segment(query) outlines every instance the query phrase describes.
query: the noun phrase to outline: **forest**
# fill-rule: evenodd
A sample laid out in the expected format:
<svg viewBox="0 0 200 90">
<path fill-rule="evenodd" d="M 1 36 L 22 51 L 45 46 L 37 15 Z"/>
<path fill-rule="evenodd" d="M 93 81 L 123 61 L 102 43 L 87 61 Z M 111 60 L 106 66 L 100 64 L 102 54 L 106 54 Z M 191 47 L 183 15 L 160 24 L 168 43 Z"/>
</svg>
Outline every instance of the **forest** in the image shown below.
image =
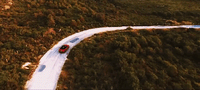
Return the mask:
<svg viewBox="0 0 200 90">
<path fill-rule="evenodd" d="M 29 62 L 36 66 L 39 62 L 40 58 L 54 45 L 59 41 L 64 38 L 75 33 L 92 28 L 110 26 L 119 26 L 160 25 L 176 25 L 191 24 L 200 25 L 200 0 L 0 0 L 0 80 L 0 90 L 23 90 L 26 81 L 31 78 L 31 74 L 35 69 L 35 67 L 28 67 L 31 68 L 27 70 L 20 68 L 24 63 Z M 182 57 L 184 62 L 189 62 L 193 65 L 188 65 L 188 67 L 183 67 L 183 69 L 186 74 L 181 74 L 185 81 L 191 80 L 187 85 L 178 84 L 175 81 L 173 85 L 165 84 L 170 82 L 170 77 L 166 77 L 161 81 L 156 83 L 164 82 L 164 85 L 169 85 L 172 89 L 176 85 L 180 86 L 180 88 L 185 88 L 181 86 L 191 85 L 191 88 L 197 89 L 199 85 L 198 76 L 198 69 L 195 65 L 199 62 L 195 63 L 191 60 L 198 60 L 194 58 L 200 58 L 196 52 L 199 46 L 198 36 L 195 30 L 191 30 L 191 33 L 180 34 L 182 38 L 178 38 L 173 44 L 168 42 L 175 40 L 177 33 L 182 33 L 175 30 L 165 37 L 172 37 L 171 39 L 162 41 L 164 37 L 149 37 L 156 42 L 146 40 L 148 40 L 146 36 L 134 37 L 138 44 L 137 47 L 129 43 L 125 46 L 126 42 L 116 41 L 114 38 L 119 38 L 113 36 L 112 40 L 108 40 L 105 42 L 113 42 L 113 46 L 112 48 L 107 48 L 108 45 L 101 44 L 99 48 L 93 47 L 93 49 L 89 50 L 91 54 L 87 54 L 91 56 L 93 51 L 101 50 L 105 50 L 107 54 L 101 54 L 95 55 L 95 57 L 100 57 L 89 64 L 94 63 L 98 61 L 99 63 L 94 64 L 98 70 L 98 68 L 103 68 L 101 65 L 106 62 L 99 59 L 106 60 L 110 59 L 111 62 L 107 63 L 108 72 L 117 69 L 111 76 L 115 73 L 120 76 L 114 76 L 107 81 L 104 81 L 100 78 L 91 82 L 86 81 L 89 83 L 93 83 L 92 89 L 100 88 L 95 86 L 97 82 L 107 83 L 106 85 L 102 84 L 102 88 L 110 86 L 110 89 L 116 89 L 119 84 L 122 89 L 123 84 L 117 83 L 120 81 L 111 81 L 119 79 L 112 79 L 115 78 L 122 78 L 118 80 L 124 80 L 129 79 L 126 77 L 134 76 L 130 78 L 135 78 L 135 82 L 139 82 L 142 86 L 145 82 L 139 79 L 139 75 L 136 75 L 137 67 L 145 67 L 143 66 L 135 66 L 133 62 L 125 62 L 131 58 L 136 58 L 134 62 L 138 59 L 147 63 L 146 58 L 152 58 L 149 64 L 153 64 L 154 60 L 161 59 L 166 61 L 165 63 L 171 63 L 170 68 L 174 65 L 177 68 L 182 67 L 174 62 L 170 62 L 170 60 L 179 60 L 179 57 Z M 62 87 L 57 89 L 74 89 L 78 88 L 74 81 L 71 81 L 76 79 L 70 79 L 66 77 L 60 80 L 70 80 L 64 82 L 59 80 L 58 86 Z M 65 66 L 61 75 L 66 75 L 70 74 L 75 78 L 75 74 L 65 69 L 75 66 Z M 172 57 L 164 56 L 166 54 L 157 54 L 156 49 L 160 50 L 161 47 L 165 53 L 174 55 Z M 70 60 L 65 63 L 68 63 L 72 60 L 79 63 L 82 58 L 72 58 L 74 51 L 70 56 Z M 135 86 L 132 81 L 127 81 L 127 88 L 135 87 L 142 88 L 139 86 Z M 100 43 L 102 38 L 91 40 L 94 44 Z M 118 60 L 110 55 L 121 55 L 122 60 Z M 156 41 L 158 38 L 161 40 L 162 44 L 157 47 Z M 164 88 L 164 86 L 156 86 L 152 83 L 151 88 Z M 177 56 L 175 53 L 173 48 L 177 49 L 176 53 L 182 53 L 183 56 Z M 120 62 L 126 64 L 126 63 L 131 67 L 123 66 Z M 160 79 L 159 73 L 152 72 Z M 130 55 L 129 59 L 126 58 L 122 55 L 128 55 Z M 195 76 L 187 76 L 189 72 Z M 152 67 L 153 71 L 157 67 L 159 70 L 158 66 Z M 123 73 L 118 69 L 123 67 Z M 141 73 L 148 73 L 142 69 Z M 78 51 L 77 55 L 81 54 L 82 51 Z M 154 54 L 145 56 L 150 52 Z M 144 79 L 151 79 L 148 77 L 144 76 Z M 191 39 L 191 41 L 181 41 L 179 40 L 188 40 Z M 167 70 L 162 73 L 168 74 Z M 143 34 L 148 32 L 142 30 Z M 111 77 L 105 75 L 103 78 Z M 195 68 L 194 72 L 189 71 Z M 140 47 L 145 47 L 141 51 Z M 168 43 L 166 46 L 162 43 Z M 103 55 L 104 55 L 104 58 L 99 58 Z M 112 66 L 117 64 L 116 68 Z M 92 77 L 84 76 L 86 78 L 90 78 Z M 197 80 L 193 82 L 194 77 Z M 150 81 L 145 84 L 149 85 Z M 116 59 L 116 63 L 112 61 Z M 90 69 L 84 68 L 86 71 Z M 88 83 L 84 88 L 87 88 Z M 115 32 L 120 34 L 122 32 Z M 130 37 L 127 36 L 128 41 Z M 118 51 L 111 51 L 115 49 Z M 68 86 L 64 87 L 65 85 L 72 85 Z M 89 49 L 92 47 L 86 47 Z M 188 55 L 184 54 L 188 52 Z M 147 66 L 146 69 L 150 69 Z M 96 75 L 99 75 L 99 71 Z M 114 45 L 121 45 L 119 46 L 115 46 Z M 127 47 L 132 47 L 128 49 Z M 73 83 L 68 84 L 69 82 Z M 107 37 L 111 37 L 112 35 Z M 129 76 L 122 76 L 127 75 Z"/>
<path fill-rule="evenodd" d="M 200 55 L 200 30 L 179 28 L 181 29 L 157 30 L 130 30 L 111 32 L 101 33 L 84 40 L 72 49 L 64 66 L 58 85 L 60 86 L 59 89 L 72 90 L 199 90 L 200 88 L 200 60 Z"/>
</svg>

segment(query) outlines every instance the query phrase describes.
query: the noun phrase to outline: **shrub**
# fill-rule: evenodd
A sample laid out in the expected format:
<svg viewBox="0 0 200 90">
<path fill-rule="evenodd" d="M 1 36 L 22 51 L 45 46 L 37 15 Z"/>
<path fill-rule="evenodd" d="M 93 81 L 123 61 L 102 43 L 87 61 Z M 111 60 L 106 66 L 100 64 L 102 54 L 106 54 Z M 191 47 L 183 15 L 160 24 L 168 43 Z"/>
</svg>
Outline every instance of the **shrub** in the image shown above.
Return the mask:
<svg viewBox="0 0 200 90">
<path fill-rule="evenodd" d="M 4 45 L 0 40 L 0 47 L 2 47 Z"/>
<path fill-rule="evenodd" d="M 151 47 L 147 47 L 147 51 L 146 49 L 148 55 L 149 54 L 153 54 L 154 55 L 155 54 L 155 50 Z"/>
<path fill-rule="evenodd" d="M 178 47 L 175 47 L 175 50 L 176 54 L 180 55 L 184 55 L 184 52 L 182 51 L 183 50 Z"/>
<path fill-rule="evenodd" d="M 184 46 L 184 52 L 186 52 L 186 55 L 190 55 L 193 54 L 193 51 L 191 47 L 189 46 Z"/>
<path fill-rule="evenodd" d="M 142 46 L 147 46 L 148 43 L 147 42 L 146 38 L 143 36 L 141 36 L 138 40 Z"/>
<path fill-rule="evenodd" d="M 98 13 L 97 15 L 96 13 L 96 18 L 99 22 L 104 23 L 106 19 L 106 17 L 104 13 Z"/>
<path fill-rule="evenodd" d="M 200 83 L 194 81 L 194 85 L 195 87 L 193 88 L 197 89 L 200 89 Z"/>
<path fill-rule="evenodd" d="M 54 19 L 51 13 L 50 15 L 49 13 L 48 18 L 48 26 L 51 27 L 56 25 L 54 24 L 56 24 Z"/>
<path fill-rule="evenodd" d="M 148 40 L 149 47 L 150 46 L 154 48 L 158 46 L 154 41 L 150 40 Z"/>
<path fill-rule="evenodd" d="M 193 88 L 191 84 L 191 81 L 189 80 L 188 79 L 186 83 L 184 83 L 182 87 L 187 90 L 192 90 Z"/>
<path fill-rule="evenodd" d="M 172 60 L 176 59 L 176 58 L 172 52 L 173 51 L 168 50 L 170 49 L 166 49 L 164 50 L 165 56 L 167 59 L 172 61 Z"/>
<path fill-rule="evenodd" d="M 180 90 L 182 90 L 183 89 L 180 83 L 173 83 L 172 86 L 173 84 L 173 89 Z"/>
<path fill-rule="evenodd" d="M 138 42 L 137 41 L 134 37 L 131 37 L 130 42 L 131 42 L 131 46 L 137 46 Z"/>
<path fill-rule="evenodd" d="M 157 75 L 152 72 L 149 73 L 150 77 L 150 79 L 153 83 L 154 82 L 158 79 L 159 79 Z"/>
<path fill-rule="evenodd" d="M 152 85 L 151 86 L 151 82 L 150 84 L 147 80 L 144 84 L 144 89 L 153 90 L 154 89 Z"/>
<path fill-rule="evenodd" d="M 74 20 L 71 21 L 71 26 L 77 27 L 77 22 Z"/>
<path fill-rule="evenodd" d="M 157 54 L 162 54 L 163 52 L 162 48 L 156 47 L 155 50 Z"/>
<path fill-rule="evenodd" d="M 169 76 L 175 77 L 178 73 L 177 68 L 173 65 L 172 65 L 168 67 L 167 70 Z"/>
<path fill-rule="evenodd" d="M 81 23 L 81 22 L 78 18 L 77 20 L 77 25 L 80 25 Z"/>
<path fill-rule="evenodd" d="M 162 46 L 162 42 L 158 36 L 156 36 L 152 38 L 155 42 L 156 43 L 160 46 Z"/>
<path fill-rule="evenodd" d="M 83 22 L 85 22 L 85 20 L 83 16 L 81 14 L 80 19 L 80 21 Z"/>
<path fill-rule="evenodd" d="M 4 44 L 4 48 L 11 49 L 11 42 L 7 42 Z"/>
</svg>

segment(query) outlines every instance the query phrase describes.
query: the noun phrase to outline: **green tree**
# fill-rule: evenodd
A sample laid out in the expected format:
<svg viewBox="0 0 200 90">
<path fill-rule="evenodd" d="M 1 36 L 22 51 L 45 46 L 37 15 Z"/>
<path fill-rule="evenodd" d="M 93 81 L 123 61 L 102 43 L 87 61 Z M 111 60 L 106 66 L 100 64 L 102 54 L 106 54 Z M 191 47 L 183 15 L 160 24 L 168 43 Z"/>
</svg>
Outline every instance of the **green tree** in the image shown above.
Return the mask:
<svg viewBox="0 0 200 90">
<path fill-rule="evenodd" d="M 138 41 L 139 41 L 142 46 L 147 46 L 148 44 L 146 38 L 143 36 L 141 36 Z"/>
<path fill-rule="evenodd" d="M 193 54 L 193 51 L 191 47 L 189 46 L 184 46 L 184 50 L 186 53 L 186 55 L 190 55 Z"/>
<path fill-rule="evenodd" d="M 131 46 L 137 46 L 138 42 L 137 41 L 134 37 L 131 37 L 130 42 L 131 42 Z"/>
<path fill-rule="evenodd" d="M 147 54 L 153 54 L 154 55 L 155 54 L 155 50 L 151 47 L 147 47 L 146 52 L 147 50 Z"/>
<path fill-rule="evenodd" d="M 179 55 L 184 55 L 184 53 L 181 48 L 177 47 L 175 47 L 175 52 Z"/>
<path fill-rule="evenodd" d="M 191 81 L 189 80 L 187 80 L 187 82 L 183 84 L 182 88 L 183 86 L 183 88 L 188 90 L 192 90 L 193 88 L 191 84 Z"/>
<path fill-rule="evenodd" d="M 144 89 L 153 90 L 154 90 L 153 86 L 151 84 L 151 82 L 150 84 L 147 80 L 144 84 Z"/>
<path fill-rule="evenodd" d="M 162 46 L 162 42 L 158 36 L 155 36 L 152 38 L 155 42 L 156 43 L 160 46 Z"/>
</svg>

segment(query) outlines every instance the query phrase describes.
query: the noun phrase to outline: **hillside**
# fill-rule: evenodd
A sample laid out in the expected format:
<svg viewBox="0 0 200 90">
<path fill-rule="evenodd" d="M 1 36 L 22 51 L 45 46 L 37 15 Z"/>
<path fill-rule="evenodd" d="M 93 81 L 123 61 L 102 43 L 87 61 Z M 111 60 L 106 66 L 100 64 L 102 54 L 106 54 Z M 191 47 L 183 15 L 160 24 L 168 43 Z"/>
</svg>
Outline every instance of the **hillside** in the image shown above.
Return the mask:
<svg viewBox="0 0 200 90">
<path fill-rule="evenodd" d="M 31 73 L 34 69 L 34 65 L 38 65 L 37 64 L 44 53 L 60 40 L 76 32 L 96 27 L 111 26 L 134 25 L 164 25 L 195 24 L 199 24 L 200 18 L 200 0 L 134 0 L 12 0 L 1 0 L 0 3 L 0 77 L 1 81 L 0 82 L 0 90 L 11 89 L 23 89 L 23 87 L 28 78 L 30 78 Z M 20 68 L 26 62 L 31 62 L 33 65 L 30 69 L 26 70 Z"/>
<path fill-rule="evenodd" d="M 200 51 L 200 30 L 188 29 L 172 29 L 170 30 L 131 30 L 111 32 L 104 33 L 98 34 L 81 42 L 77 46 L 72 49 L 64 66 L 60 79 L 58 83 L 59 89 L 76 90 L 93 90 L 91 89 L 100 90 L 136 90 L 140 89 L 145 90 L 151 90 L 149 89 L 158 90 L 200 90 L 200 65 L 199 57 Z"/>
</svg>

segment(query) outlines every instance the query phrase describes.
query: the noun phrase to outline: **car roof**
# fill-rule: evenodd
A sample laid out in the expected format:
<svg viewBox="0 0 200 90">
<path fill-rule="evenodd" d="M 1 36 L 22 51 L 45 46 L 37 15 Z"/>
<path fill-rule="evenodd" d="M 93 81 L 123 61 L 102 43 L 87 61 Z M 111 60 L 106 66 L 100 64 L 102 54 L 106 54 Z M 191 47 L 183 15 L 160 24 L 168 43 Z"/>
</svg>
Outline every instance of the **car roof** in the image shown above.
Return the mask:
<svg viewBox="0 0 200 90">
<path fill-rule="evenodd" d="M 60 48 L 60 49 L 64 49 L 70 46 L 66 44 L 64 46 L 63 44 Z"/>
</svg>

